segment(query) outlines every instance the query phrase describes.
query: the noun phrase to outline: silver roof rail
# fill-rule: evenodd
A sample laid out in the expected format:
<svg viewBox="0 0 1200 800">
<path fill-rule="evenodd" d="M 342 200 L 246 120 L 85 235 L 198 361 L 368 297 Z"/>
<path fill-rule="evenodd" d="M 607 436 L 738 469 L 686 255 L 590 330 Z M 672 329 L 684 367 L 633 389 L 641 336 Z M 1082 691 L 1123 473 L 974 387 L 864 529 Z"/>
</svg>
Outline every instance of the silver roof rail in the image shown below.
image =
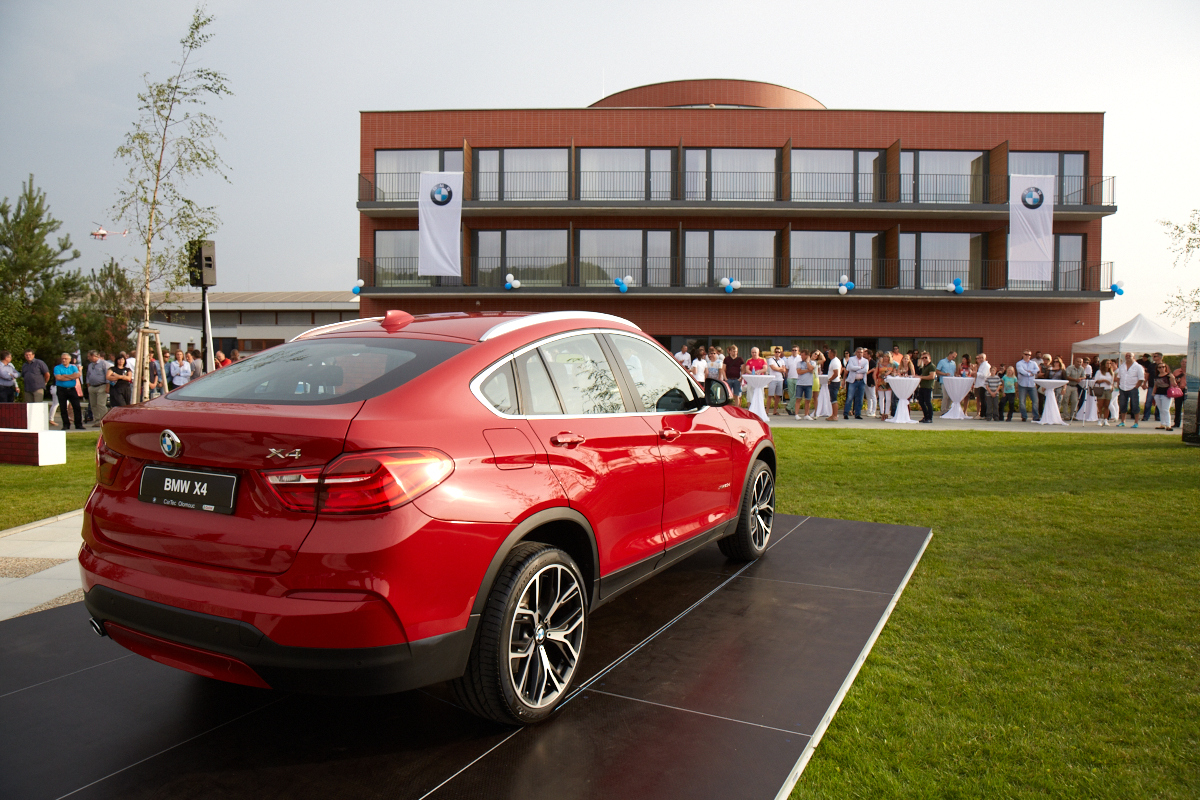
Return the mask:
<svg viewBox="0 0 1200 800">
<path fill-rule="evenodd" d="M 351 320 L 346 320 L 315 327 L 301 333 L 289 340 L 291 342 L 307 338 L 321 332 L 330 332 L 339 328 L 347 327 L 367 321 L 378 320 L 382 320 L 382 317 L 373 317 L 371 318 L 358 318 Z"/>
<path fill-rule="evenodd" d="M 546 322 L 573 320 L 591 320 L 613 322 L 629 326 L 641 331 L 639 326 L 623 318 L 598 312 L 574 311 L 564 311 L 535 314 L 507 321 L 496 325 L 489 329 L 480 337 L 479 341 L 483 342 L 511 332 Z"/>
</svg>

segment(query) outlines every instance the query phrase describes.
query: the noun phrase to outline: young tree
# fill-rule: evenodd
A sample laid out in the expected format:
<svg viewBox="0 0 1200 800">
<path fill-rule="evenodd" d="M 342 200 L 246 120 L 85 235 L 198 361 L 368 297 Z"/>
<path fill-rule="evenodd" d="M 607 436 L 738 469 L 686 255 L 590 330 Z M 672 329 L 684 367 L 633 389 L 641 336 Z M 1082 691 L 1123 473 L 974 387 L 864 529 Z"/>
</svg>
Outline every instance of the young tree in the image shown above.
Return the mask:
<svg viewBox="0 0 1200 800">
<path fill-rule="evenodd" d="M 1176 256 L 1174 264 L 1187 266 L 1193 254 L 1200 250 L 1200 208 L 1192 211 L 1189 221 L 1184 225 L 1179 225 L 1166 220 L 1159 221 L 1166 228 L 1171 243 L 1169 248 Z M 1165 312 L 1173 318 L 1185 321 L 1190 320 L 1200 315 L 1200 288 L 1193 288 L 1190 292 L 1180 289 L 1168 299 Z"/>
<path fill-rule="evenodd" d="M 15 336 L 16 328 L 25 329 L 25 344 L 41 354 L 60 352 L 63 345 L 63 320 L 65 309 L 83 293 L 84 282 L 79 272 L 62 269 L 64 265 L 80 257 L 80 251 L 73 249 L 69 235 L 59 237 L 51 244 L 51 238 L 63 224 L 52 216 L 44 192 L 35 186 L 34 178 L 31 174 L 13 205 L 6 196 L 0 203 L 0 293 L 7 301 L 2 312 L 7 327 Z M 10 341 L 0 346 L 13 351 Z"/>
<path fill-rule="evenodd" d="M 198 50 L 214 35 L 206 29 L 215 19 L 201 6 L 196 7 L 186 35 L 181 39 L 182 53 L 174 74 L 159 83 L 144 74 L 145 90 L 138 95 L 140 115 L 115 155 L 129 167 L 113 208 L 114 215 L 135 231 L 144 250 L 138 281 L 142 304 L 141 323 L 148 326 L 151 313 L 151 289 L 160 287 L 168 292 L 183 283 L 191 254 L 189 242 L 209 237 L 220 222 L 214 207 L 202 205 L 184 195 L 189 179 L 213 173 L 228 181 L 223 163 L 213 141 L 221 136 L 216 119 L 202 110 L 208 100 L 231 94 L 223 73 L 189 65 Z"/>
<path fill-rule="evenodd" d="M 128 274 L 115 259 L 111 259 L 88 279 L 88 293 L 71 316 L 77 337 L 90 348 L 113 353 L 132 350 L 130 338 L 139 321 L 141 300 L 137 281 Z"/>
</svg>

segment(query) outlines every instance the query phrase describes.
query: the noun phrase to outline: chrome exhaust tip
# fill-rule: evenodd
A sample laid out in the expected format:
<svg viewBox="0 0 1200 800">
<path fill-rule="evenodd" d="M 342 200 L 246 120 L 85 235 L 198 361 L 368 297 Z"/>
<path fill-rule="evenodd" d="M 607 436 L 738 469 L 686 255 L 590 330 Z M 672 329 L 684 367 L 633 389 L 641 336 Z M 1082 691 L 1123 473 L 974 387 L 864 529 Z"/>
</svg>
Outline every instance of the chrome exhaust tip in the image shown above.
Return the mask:
<svg viewBox="0 0 1200 800">
<path fill-rule="evenodd" d="M 104 638 L 108 636 L 103 624 L 103 623 L 93 618 L 89 618 L 89 624 L 92 630 L 100 637 Z"/>
</svg>

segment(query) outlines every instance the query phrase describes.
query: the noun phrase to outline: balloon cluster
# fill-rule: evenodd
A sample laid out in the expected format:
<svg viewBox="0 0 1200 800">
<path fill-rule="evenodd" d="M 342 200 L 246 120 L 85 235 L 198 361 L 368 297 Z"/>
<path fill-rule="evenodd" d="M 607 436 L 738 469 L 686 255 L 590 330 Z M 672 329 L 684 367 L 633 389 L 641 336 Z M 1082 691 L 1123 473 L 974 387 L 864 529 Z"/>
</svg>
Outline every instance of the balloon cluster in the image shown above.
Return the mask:
<svg viewBox="0 0 1200 800">
<path fill-rule="evenodd" d="M 633 279 L 631 275 L 628 275 L 623 278 L 615 278 L 614 283 L 621 293 L 627 293 L 629 286 L 633 283 Z"/>
<path fill-rule="evenodd" d="M 361 291 L 361 287 L 365 286 L 365 282 L 363 279 L 359 279 L 353 287 L 351 291 L 355 295 L 359 295 Z"/>
<path fill-rule="evenodd" d="M 507 290 L 519 289 L 521 287 L 521 283 L 519 280 L 515 279 L 513 274 L 510 273 L 505 276 L 505 283 L 504 288 Z"/>
<path fill-rule="evenodd" d="M 723 277 L 720 282 L 720 285 L 723 289 L 725 293 L 731 293 L 736 289 L 740 289 L 742 285 L 740 281 L 732 279 L 728 277 Z"/>
<path fill-rule="evenodd" d="M 1110 286 L 1110 290 L 1117 295 L 1123 295 L 1124 293 L 1123 287 L 1124 285 L 1123 281 L 1117 281 Z"/>
<path fill-rule="evenodd" d="M 838 294 L 845 295 L 849 292 L 855 290 L 855 284 L 851 281 L 847 275 L 842 275 L 839 280 Z"/>
<path fill-rule="evenodd" d="M 954 278 L 952 282 L 947 283 L 945 288 L 948 292 L 960 295 L 964 293 L 964 289 L 961 278 Z"/>
</svg>

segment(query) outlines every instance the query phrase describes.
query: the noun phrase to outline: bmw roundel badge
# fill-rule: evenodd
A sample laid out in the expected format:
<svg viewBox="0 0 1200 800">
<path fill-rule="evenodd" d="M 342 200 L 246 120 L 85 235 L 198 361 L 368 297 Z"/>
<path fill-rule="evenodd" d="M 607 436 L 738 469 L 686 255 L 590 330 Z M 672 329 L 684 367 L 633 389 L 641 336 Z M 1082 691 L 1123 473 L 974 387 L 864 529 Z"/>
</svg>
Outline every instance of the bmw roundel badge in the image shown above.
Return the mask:
<svg viewBox="0 0 1200 800">
<path fill-rule="evenodd" d="M 453 196 L 451 188 L 446 183 L 438 183 L 431 191 L 430 196 L 433 203 L 439 206 L 443 206 L 450 202 Z"/>
<path fill-rule="evenodd" d="M 180 456 L 183 449 L 183 445 L 180 439 L 173 431 L 166 429 L 160 435 L 160 447 L 165 456 L 172 458 L 176 458 Z"/>
<path fill-rule="evenodd" d="M 1040 207 L 1044 201 L 1044 196 L 1041 190 L 1036 187 L 1029 187 L 1021 194 L 1021 201 L 1024 206 L 1032 210 Z"/>
</svg>

